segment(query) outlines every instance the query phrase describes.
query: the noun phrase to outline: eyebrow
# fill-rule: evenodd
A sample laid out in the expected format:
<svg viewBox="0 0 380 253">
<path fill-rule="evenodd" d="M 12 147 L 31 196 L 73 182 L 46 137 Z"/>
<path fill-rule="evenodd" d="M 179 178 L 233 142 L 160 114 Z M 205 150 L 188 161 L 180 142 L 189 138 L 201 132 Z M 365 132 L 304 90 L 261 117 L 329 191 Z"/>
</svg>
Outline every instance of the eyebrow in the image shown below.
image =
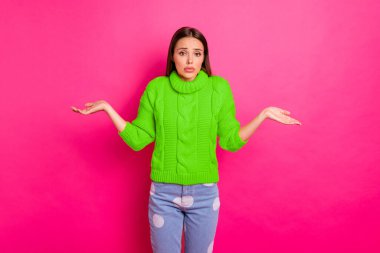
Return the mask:
<svg viewBox="0 0 380 253">
<path fill-rule="evenodd" d="M 204 51 L 202 49 L 196 48 L 193 50 Z M 177 51 L 183 49 L 189 49 L 187 48 L 178 48 Z"/>
</svg>

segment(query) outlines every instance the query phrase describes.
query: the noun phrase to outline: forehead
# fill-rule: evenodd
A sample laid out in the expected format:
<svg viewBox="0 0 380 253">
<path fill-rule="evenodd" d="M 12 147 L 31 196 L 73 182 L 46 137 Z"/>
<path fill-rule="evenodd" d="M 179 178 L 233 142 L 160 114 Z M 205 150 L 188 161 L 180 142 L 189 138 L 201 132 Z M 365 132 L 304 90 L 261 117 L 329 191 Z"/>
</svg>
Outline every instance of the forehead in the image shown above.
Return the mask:
<svg viewBox="0 0 380 253">
<path fill-rule="evenodd" d="M 180 39 L 179 39 L 176 44 L 175 48 L 182 48 L 195 49 L 199 49 L 204 50 L 203 45 L 201 41 L 193 37 L 185 37 Z"/>
</svg>

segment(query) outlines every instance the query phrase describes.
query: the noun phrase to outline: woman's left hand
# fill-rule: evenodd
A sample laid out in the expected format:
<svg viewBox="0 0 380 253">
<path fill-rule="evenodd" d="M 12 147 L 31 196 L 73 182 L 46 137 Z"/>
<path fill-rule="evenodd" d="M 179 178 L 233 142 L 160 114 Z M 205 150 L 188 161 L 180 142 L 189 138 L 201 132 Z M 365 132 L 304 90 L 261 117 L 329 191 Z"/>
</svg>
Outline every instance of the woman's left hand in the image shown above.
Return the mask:
<svg viewBox="0 0 380 253">
<path fill-rule="evenodd" d="M 272 107 L 269 107 L 265 108 L 263 112 L 266 117 L 277 121 L 284 124 L 296 124 L 303 125 L 299 121 L 289 116 L 291 114 L 289 111 L 276 107 L 270 106 Z"/>
</svg>

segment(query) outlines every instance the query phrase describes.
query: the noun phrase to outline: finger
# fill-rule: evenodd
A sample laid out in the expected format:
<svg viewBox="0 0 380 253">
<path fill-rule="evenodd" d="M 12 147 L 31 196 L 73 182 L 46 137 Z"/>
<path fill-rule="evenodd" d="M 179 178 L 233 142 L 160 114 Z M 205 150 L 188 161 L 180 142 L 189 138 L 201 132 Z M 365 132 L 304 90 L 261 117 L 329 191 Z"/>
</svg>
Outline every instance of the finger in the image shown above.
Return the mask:
<svg viewBox="0 0 380 253">
<path fill-rule="evenodd" d="M 83 114 L 88 114 L 88 109 L 90 108 L 87 108 L 84 110 L 79 109 L 73 106 L 71 107 L 73 111 Z"/>
<path fill-rule="evenodd" d="M 76 112 L 78 112 L 78 109 L 77 108 L 72 106 L 71 109 Z"/>
<path fill-rule="evenodd" d="M 77 113 L 78 112 L 82 114 L 87 114 L 87 110 L 86 109 L 82 110 L 83 109 L 77 109 Z"/>
<path fill-rule="evenodd" d="M 301 122 L 297 121 L 299 120 L 293 119 L 291 120 L 291 124 L 297 124 L 302 125 Z"/>
<path fill-rule="evenodd" d="M 293 118 L 291 118 L 293 123 L 298 124 L 300 124 L 301 126 L 301 122 Z"/>
<path fill-rule="evenodd" d="M 279 115 L 281 116 L 276 115 L 272 115 L 271 118 L 281 123 L 286 124 L 300 124 L 301 126 L 301 123 L 297 120 L 291 117 L 287 116 L 283 114 Z"/>
<path fill-rule="evenodd" d="M 288 124 L 289 118 L 289 117 L 282 114 L 278 115 L 272 115 L 271 119 L 272 119 L 284 124 Z"/>
<path fill-rule="evenodd" d="M 281 123 L 288 124 L 294 124 L 295 122 L 296 121 L 292 118 L 287 116 L 284 116 L 279 119 L 279 120 Z"/>
<path fill-rule="evenodd" d="M 90 102 L 88 103 L 86 103 L 85 106 L 91 106 L 95 103 Z"/>
<path fill-rule="evenodd" d="M 282 113 L 289 115 L 292 114 L 290 112 L 286 110 L 282 110 Z"/>
<path fill-rule="evenodd" d="M 85 110 L 85 114 L 90 114 L 94 112 L 94 108 L 86 108 Z"/>
</svg>

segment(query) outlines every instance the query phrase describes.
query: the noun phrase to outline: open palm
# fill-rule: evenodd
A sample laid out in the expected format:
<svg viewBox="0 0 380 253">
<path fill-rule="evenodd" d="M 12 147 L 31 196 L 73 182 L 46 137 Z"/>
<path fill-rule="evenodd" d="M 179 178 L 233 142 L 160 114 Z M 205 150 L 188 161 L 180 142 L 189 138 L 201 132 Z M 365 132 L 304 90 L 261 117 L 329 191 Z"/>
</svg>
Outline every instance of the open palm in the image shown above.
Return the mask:
<svg viewBox="0 0 380 253">
<path fill-rule="evenodd" d="M 268 118 L 272 119 L 284 124 L 296 124 L 303 125 L 299 121 L 289 116 L 291 114 L 289 111 L 276 107 L 275 107 L 272 106 L 265 109 L 265 113 Z"/>
<path fill-rule="evenodd" d="M 100 111 L 104 110 L 107 105 L 107 102 L 103 100 L 98 100 L 100 101 L 86 103 L 85 106 L 86 106 L 85 109 L 79 109 L 73 106 L 70 108 L 75 112 L 77 112 L 85 115 L 94 113 Z"/>
</svg>

